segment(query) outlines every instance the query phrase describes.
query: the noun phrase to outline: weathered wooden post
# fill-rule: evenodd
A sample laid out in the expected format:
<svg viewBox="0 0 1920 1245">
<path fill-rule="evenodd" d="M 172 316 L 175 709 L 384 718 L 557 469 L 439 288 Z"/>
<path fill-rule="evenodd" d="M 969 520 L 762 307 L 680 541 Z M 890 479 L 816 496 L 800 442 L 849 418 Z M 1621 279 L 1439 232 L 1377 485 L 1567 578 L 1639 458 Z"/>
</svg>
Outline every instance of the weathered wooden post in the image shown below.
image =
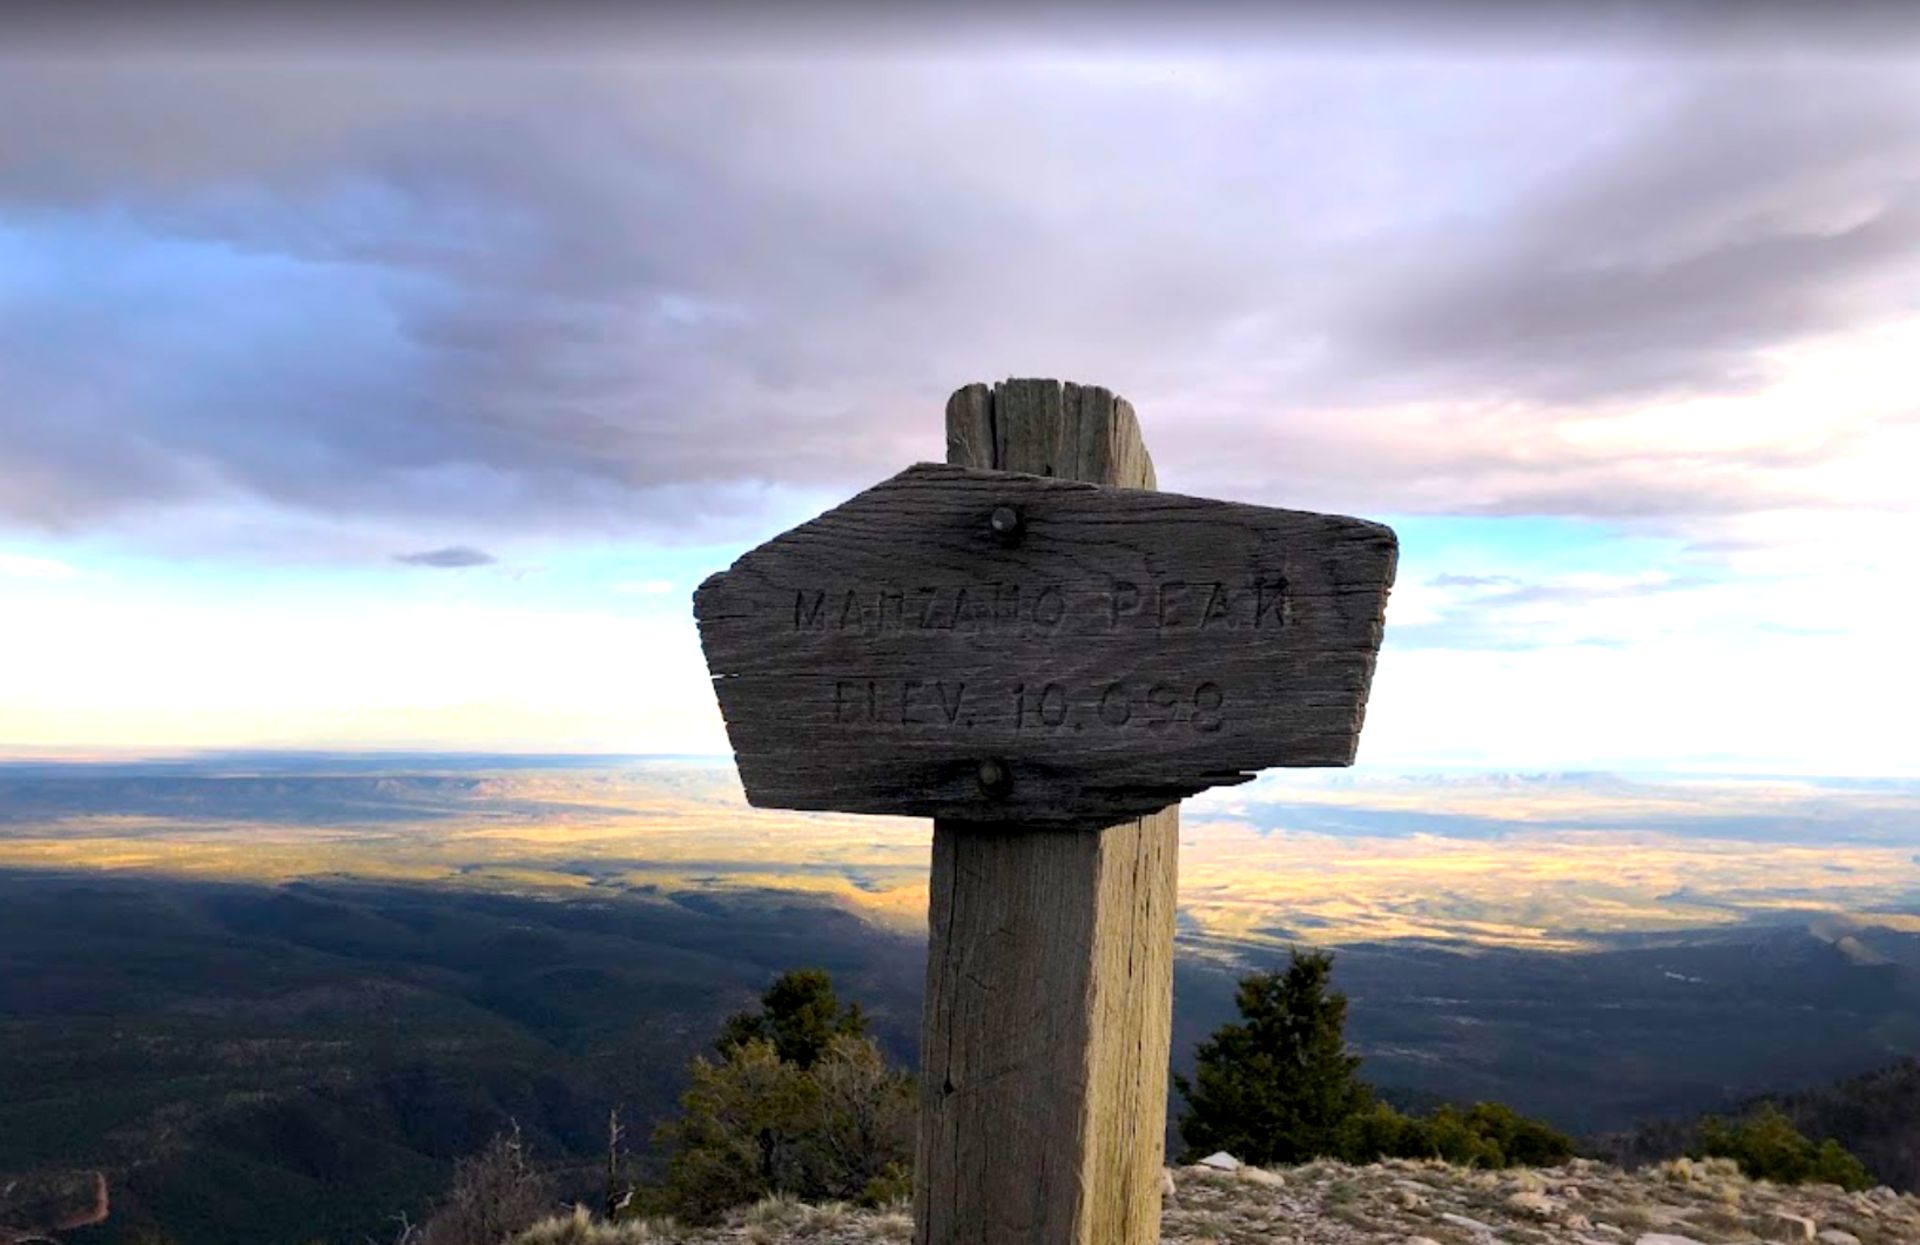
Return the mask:
<svg viewBox="0 0 1920 1245">
<path fill-rule="evenodd" d="M 934 828 L 916 1190 L 917 1240 L 924 1245 L 993 1241 L 1145 1244 L 1158 1241 L 1169 1054 L 1178 832 L 1178 805 L 1094 830 L 937 818 Z M 1155 473 L 1131 405 L 1100 388 L 1017 380 L 994 388 L 973 384 L 952 395 L 947 412 L 947 463 L 1142 490 L 1156 488 Z M 1047 683 L 1036 684 L 1035 719 Z"/>
<path fill-rule="evenodd" d="M 920 1245 L 1145 1245 L 1158 1239 L 1169 1038 L 1179 798 L 1211 786 L 1243 781 L 1260 766 L 1348 765 L 1356 747 L 1397 553 L 1392 531 L 1367 521 L 1160 494 L 1131 406 L 1102 388 L 1022 380 L 961 388 L 947 407 L 948 467 L 919 465 L 748 553 L 696 593 L 696 617 L 749 800 L 760 806 L 933 816 L 935 820 L 915 1203 Z"/>
</svg>

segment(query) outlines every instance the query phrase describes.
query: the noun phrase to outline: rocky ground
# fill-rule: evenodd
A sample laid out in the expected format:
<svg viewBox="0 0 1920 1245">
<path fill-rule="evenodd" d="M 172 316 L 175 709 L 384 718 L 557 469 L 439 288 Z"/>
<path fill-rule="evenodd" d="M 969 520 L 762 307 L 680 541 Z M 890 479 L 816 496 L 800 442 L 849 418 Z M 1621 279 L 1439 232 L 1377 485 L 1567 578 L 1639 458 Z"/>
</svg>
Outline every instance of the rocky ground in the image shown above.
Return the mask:
<svg viewBox="0 0 1920 1245">
<path fill-rule="evenodd" d="M 1920 1245 L 1920 1198 L 1883 1189 L 1851 1194 L 1832 1186 L 1782 1186 L 1746 1180 L 1727 1160 L 1682 1160 L 1630 1172 L 1581 1159 L 1552 1169 L 1469 1170 L 1437 1163 L 1396 1161 L 1361 1167 L 1325 1162 L 1284 1169 L 1184 1167 L 1167 1173 L 1173 1192 L 1165 1198 L 1163 1245 L 1716 1245 L 1720 1242 L 1802 1241 L 1825 1245 Z M 741 1213 L 725 1227 L 699 1230 L 632 1224 L 613 1230 L 580 1220 L 556 1221 L 524 1236 L 520 1245 L 722 1245 L 864 1245 L 911 1241 L 911 1220 L 903 1213 L 812 1207 L 774 1200 Z"/>
</svg>

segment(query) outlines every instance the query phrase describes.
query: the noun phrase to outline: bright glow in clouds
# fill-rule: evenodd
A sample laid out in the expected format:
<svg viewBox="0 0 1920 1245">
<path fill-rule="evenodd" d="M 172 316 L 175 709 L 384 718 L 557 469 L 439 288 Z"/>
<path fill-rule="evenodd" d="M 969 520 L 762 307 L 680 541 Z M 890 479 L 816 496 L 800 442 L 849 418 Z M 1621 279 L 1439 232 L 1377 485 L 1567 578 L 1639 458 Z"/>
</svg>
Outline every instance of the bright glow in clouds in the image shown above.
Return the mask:
<svg viewBox="0 0 1920 1245">
<path fill-rule="evenodd" d="M 67 564 L 51 558 L 19 554 L 0 554 L 0 577 L 18 579 L 57 580 L 67 580 L 79 577 L 80 572 Z"/>
<path fill-rule="evenodd" d="M 940 402 L 966 380 L 1046 374 L 1110 385 L 1134 399 L 1169 490 L 1374 516 L 1399 527 L 1404 552 L 1361 756 L 1365 764 L 1914 774 L 1920 495 L 1920 67 L 1765 54 L 1713 62 L 1612 46 L 1606 56 L 1459 59 L 1367 44 L 1362 31 L 1334 59 L 1255 47 L 1012 55 L 626 62 L 339 64 L 0 64 L 0 266 L 0 752 L 295 746 L 709 753 L 726 748 L 689 617 L 692 587 L 743 549 L 941 447 Z"/>
<path fill-rule="evenodd" d="M 537 589 L 520 605 L 358 590 L 348 597 L 320 577 L 294 589 L 107 591 L 73 594 L 0 592 L 7 622 L 0 662 L 0 740 L 65 752 L 253 746 L 541 751 L 721 752 L 726 745 L 681 593 L 659 607 L 633 608 L 610 597 L 605 608 L 541 607 Z"/>
</svg>

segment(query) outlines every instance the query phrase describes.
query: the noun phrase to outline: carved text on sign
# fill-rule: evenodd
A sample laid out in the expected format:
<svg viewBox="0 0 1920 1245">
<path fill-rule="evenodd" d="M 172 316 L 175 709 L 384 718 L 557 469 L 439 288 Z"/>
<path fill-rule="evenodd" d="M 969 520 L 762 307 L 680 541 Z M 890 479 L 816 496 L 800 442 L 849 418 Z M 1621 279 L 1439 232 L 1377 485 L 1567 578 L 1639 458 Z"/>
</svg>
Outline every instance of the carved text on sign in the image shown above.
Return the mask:
<svg viewBox="0 0 1920 1245">
<path fill-rule="evenodd" d="M 798 634 L 831 632 L 869 634 L 946 631 L 1029 634 L 1094 629 L 1235 629 L 1285 626 L 1287 611 L 1287 578 L 1277 573 L 1244 582 L 1165 580 L 1143 583 L 1116 578 L 1103 586 L 993 582 L 952 585 L 799 587 L 793 590 L 792 630 Z"/>
<path fill-rule="evenodd" d="M 1204 734 L 1221 730 L 1226 721 L 1226 692 L 1210 679 L 1175 683 L 1117 680 L 1095 685 L 1054 681 L 973 683 L 941 679 L 851 679 L 832 679 L 832 724 L 858 727 L 887 725 L 958 730 L 1038 730 L 1127 729 L 1159 731 L 1181 726 Z"/>
</svg>

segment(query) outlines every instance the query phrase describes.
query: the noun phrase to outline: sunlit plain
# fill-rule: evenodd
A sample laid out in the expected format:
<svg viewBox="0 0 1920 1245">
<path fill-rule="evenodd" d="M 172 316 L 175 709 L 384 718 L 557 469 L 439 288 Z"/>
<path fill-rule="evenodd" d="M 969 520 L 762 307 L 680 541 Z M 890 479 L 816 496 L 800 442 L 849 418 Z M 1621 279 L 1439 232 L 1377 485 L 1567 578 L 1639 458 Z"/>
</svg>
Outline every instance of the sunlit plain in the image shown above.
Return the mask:
<svg viewBox="0 0 1920 1245">
<path fill-rule="evenodd" d="M 1183 811 L 1181 865 L 1182 934 L 1191 951 L 1220 955 L 1305 941 L 1332 945 L 1404 938 L 1571 951 L 1612 935 L 1710 927 L 1752 919 L 1839 916 L 1900 926 L 1920 896 L 1920 791 L 1914 784 L 1381 773 L 1275 776 L 1192 800 Z M 929 834 L 924 822 L 749 809 L 729 768 L 716 762 L 652 761 L 599 769 L 514 769 L 477 773 L 264 777 L 215 780 L 176 804 L 157 779 L 118 806 L 19 812 L 0 831 L 0 868 L 132 872 L 253 882 L 356 877 L 606 900 L 715 889 L 780 891 L 841 906 L 884 928 L 914 933 L 924 927 Z M 246 816 L 222 807 L 244 793 Z"/>
</svg>

